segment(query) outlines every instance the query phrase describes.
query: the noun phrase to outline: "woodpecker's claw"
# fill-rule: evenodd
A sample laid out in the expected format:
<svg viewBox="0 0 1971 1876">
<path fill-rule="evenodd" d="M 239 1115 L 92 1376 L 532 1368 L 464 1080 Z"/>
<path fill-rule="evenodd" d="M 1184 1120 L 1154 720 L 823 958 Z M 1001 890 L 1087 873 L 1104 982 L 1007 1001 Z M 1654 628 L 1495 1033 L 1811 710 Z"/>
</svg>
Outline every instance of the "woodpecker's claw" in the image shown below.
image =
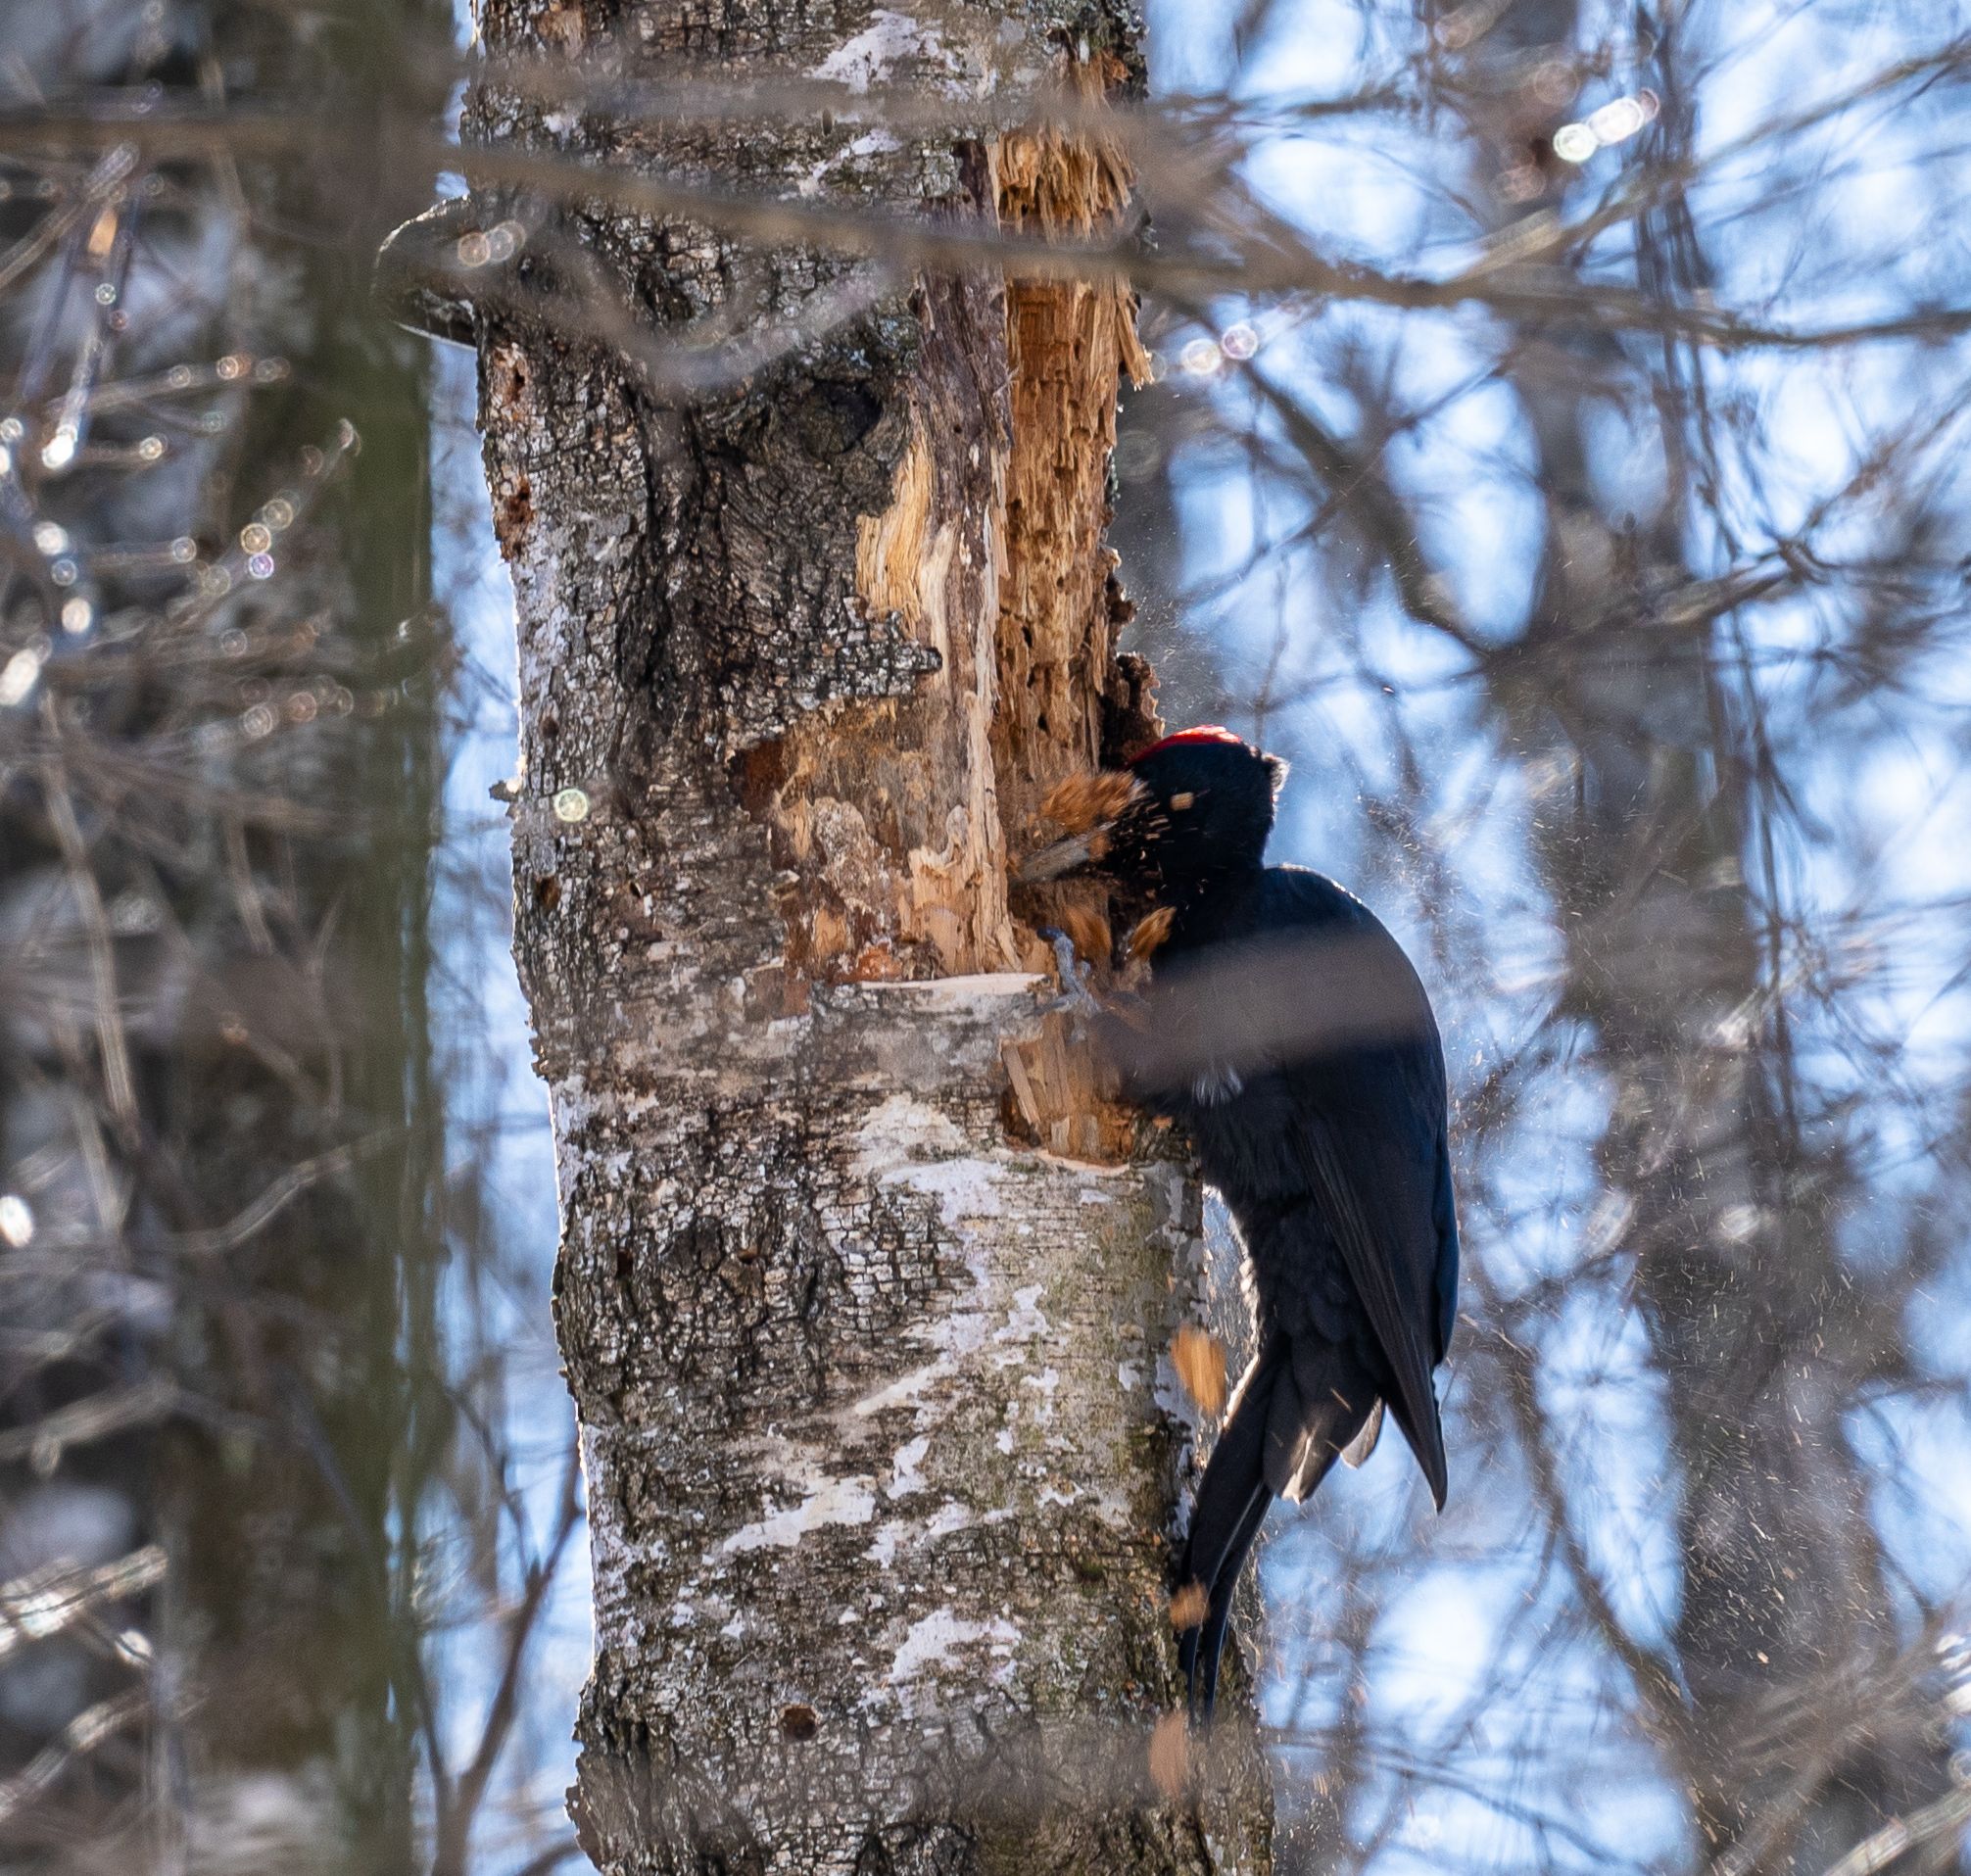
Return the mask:
<svg viewBox="0 0 1971 1876">
<path fill-rule="evenodd" d="M 1092 966 L 1080 960 L 1077 956 L 1072 938 L 1056 927 L 1037 928 L 1037 935 L 1051 943 L 1063 994 L 1049 1005 L 1050 1009 L 1067 1011 L 1084 1025 L 1103 1015 L 1103 1007 L 1088 986 L 1092 974 Z"/>
</svg>

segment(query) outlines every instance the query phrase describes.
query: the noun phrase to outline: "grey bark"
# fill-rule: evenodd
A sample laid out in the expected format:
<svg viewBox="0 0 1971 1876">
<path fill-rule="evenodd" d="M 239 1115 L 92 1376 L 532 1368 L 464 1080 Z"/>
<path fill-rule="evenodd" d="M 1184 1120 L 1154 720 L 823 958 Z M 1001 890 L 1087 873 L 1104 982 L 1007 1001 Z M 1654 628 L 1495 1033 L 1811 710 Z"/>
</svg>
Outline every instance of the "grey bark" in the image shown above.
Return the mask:
<svg viewBox="0 0 1971 1876">
<path fill-rule="evenodd" d="M 1099 496 L 1129 308 L 1104 288 L 1023 305 L 1014 342 L 998 278 L 919 279 L 804 251 L 751 251 L 709 229 L 597 213 L 548 224 L 523 204 L 486 198 L 445 224 L 524 222 L 528 252 L 477 312 L 487 474 L 517 599 L 523 744 L 513 808 L 518 952 L 554 1116 L 562 1217 L 556 1322 L 583 1430 L 596 1585 L 596 1647 L 573 1806 L 587 1851 L 606 1871 L 1264 1870 L 1272 1804 L 1250 1728 L 1227 1727 L 1209 1781 L 1167 1799 L 1150 1776 L 1150 1728 L 1177 1694 L 1164 1582 L 1178 1490 L 1192 1440 L 1164 1351 L 1203 1277 L 1197 1190 L 1162 1135 L 1102 1105 L 1044 1000 L 1040 946 L 1007 896 L 1004 808 L 1144 723 L 1143 674 L 1117 660 Z M 785 13 L 742 0 L 712 24 L 669 3 L 622 14 L 487 0 L 480 28 L 495 53 L 581 52 L 597 69 L 916 83 L 953 100 L 1067 79 L 1128 79 L 1137 27 L 1125 12 Z M 469 134 L 756 190 L 833 194 L 874 210 L 990 221 L 1037 170 L 1106 211 L 1101 153 L 1060 143 L 889 136 L 845 106 L 841 122 L 698 128 L 579 120 L 489 87 L 469 107 Z M 686 399 L 665 368 L 716 346 L 754 347 L 747 376 Z M 546 297 L 574 284 L 600 336 L 554 316 Z M 1015 412 L 1051 409 L 1058 434 L 1020 437 Z"/>
</svg>

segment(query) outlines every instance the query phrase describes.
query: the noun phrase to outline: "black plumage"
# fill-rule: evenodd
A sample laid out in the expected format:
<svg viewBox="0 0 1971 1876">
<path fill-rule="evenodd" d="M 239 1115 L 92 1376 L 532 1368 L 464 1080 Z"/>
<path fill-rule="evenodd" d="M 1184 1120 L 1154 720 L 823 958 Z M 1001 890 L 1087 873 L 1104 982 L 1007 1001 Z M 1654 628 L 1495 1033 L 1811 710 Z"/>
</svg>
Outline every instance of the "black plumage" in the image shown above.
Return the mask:
<svg viewBox="0 0 1971 1876">
<path fill-rule="evenodd" d="M 1028 863 L 1029 879 L 1096 869 L 1159 909 L 1138 931 L 1158 939 L 1141 1006 L 1097 1018 L 1098 1036 L 1134 1099 L 1188 1125 L 1206 1180 L 1222 1194 L 1241 1236 L 1257 1353 L 1238 1385 L 1200 1485 L 1178 1581 L 1195 1618 L 1180 1641 L 1194 1710 L 1209 1715 L 1232 1592 L 1274 1496 L 1304 1501 L 1346 1448 L 1365 1458 L 1387 1404 L 1442 1509 L 1447 1466 L 1431 1371 L 1445 1359 L 1457 1308 L 1458 1238 L 1448 1152 L 1446 1084 L 1441 1041 L 1425 993 L 1402 948 L 1366 905 L 1326 877 L 1301 868 L 1263 864 L 1282 764 L 1215 727 L 1166 739 L 1121 771 L 1058 797 L 1071 835 Z"/>
</svg>

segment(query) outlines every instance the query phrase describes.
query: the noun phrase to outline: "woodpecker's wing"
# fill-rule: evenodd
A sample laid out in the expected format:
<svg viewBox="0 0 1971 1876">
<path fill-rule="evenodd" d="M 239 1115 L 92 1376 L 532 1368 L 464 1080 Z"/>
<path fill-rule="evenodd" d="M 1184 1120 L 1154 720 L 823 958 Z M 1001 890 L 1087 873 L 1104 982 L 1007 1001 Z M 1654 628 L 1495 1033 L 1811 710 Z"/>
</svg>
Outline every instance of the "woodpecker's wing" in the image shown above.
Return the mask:
<svg viewBox="0 0 1971 1876">
<path fill-rule="evenodd" d="M 1367 907 L 1324 877 L 1294 867 L 1267 870 L 1239 941 L 1201 952 L 1159 1011 L 1158 1041 L 1172 1059 L 1162 1079 L 1175 1082 L 1201 1059 L 1231 1071 L 1236 1090 L 1214 1101 L 1193 1094 L 1192 1122 L 1204 1135 L 1207 1164 L 1218 1158 L 1257 1202 L 1282 1208 L 1311 1196 L 1330 1228 L 1395 1386 L 1389 1404 L 1441 1506 L 1446 1488 L 1444 1451 L 1430 1372 L 1445 1353 L 1455 1313 L 1458 1249 L 1447 1151 L 1445 1080 L 1441 1044 L 1424 991 L 1402 949 Z"/>
<path fill-rule="evenodd" d="M 1395 1382 L 1390 1408 L 1409 1440 L 1440 1508 L 1446 1495 L 1446 1461 L 1430 1371 L 1443 1357 L 1455 1309 L 1458 1248 L 1449 1180 L 1446 1085 L 1440 1038 L 1421 985 L 1399 944 L 1365 906 L 1320 875 L 1284 868 L 1268 872 L 1268 926 L 1309 928 L 1346 937 L 1325 969 L 1318 952 L 1291 994 L 1319 1008 L 1339 998 L 1359 1017 L 1355 1032 L 1286 1053 L 1281 1069 L 1297 1145 Z"/>
<path fill-rule="evenodd" d="M 1374 1101 L 1337 1105 L 1315 1099 L 1302 1109 L 1298 1133 L 1315 1189 L 1396 1386 L 1388 1405 L 1412 1447 L 1440 1510 L 1447 1494 L 1447 1467 L 1431 1373 L 1437 1314 L 1433 1292 L 1439 1250 L 1433 1217 L 1434 1166 L 1420 1175 L 1411 1157 L 1414 1144 L 1391 1132 L 1388 1116 L 1376 1114 Z"/>
</svg>

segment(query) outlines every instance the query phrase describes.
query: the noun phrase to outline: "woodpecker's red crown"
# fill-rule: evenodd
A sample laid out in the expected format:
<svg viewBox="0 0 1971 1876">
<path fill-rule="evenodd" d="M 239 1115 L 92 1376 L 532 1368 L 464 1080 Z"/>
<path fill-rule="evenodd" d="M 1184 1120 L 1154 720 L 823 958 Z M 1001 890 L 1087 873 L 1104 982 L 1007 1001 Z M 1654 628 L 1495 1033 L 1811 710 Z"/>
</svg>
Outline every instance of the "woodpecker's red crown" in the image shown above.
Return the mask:
<svg viewBox="0 0 1971 1876">
<path fill-rule="evenodd" d="M 1194 726 L 1170 734 L 1129 758 L 1130 766 L 1133 767 L 1162 752 L 1178 746 L 1217 744 L 1231 745 L 1242 748 L 1247 746 L 1241 738 L 1223 725 L 1207 724 Z"/>
</svg>

